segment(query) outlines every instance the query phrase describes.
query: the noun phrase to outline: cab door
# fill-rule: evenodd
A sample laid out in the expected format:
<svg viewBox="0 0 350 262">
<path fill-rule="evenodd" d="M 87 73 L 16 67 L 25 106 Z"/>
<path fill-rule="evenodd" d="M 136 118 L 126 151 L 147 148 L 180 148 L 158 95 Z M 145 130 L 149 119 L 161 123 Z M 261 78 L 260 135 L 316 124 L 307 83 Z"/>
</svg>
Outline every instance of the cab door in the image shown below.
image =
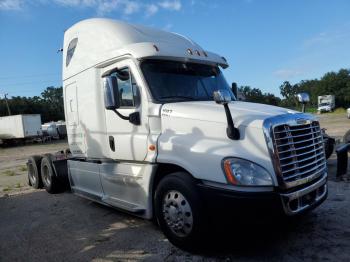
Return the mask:
<svg viewBox="0 0 350 262">
<path fill-rule="evenodd" d="M 140 82 L 142 78 L 139 74 L 136 66 L 132 60 L 124 60 L 117 63 L 115 68 L 119 71 L 112 70 L 112 76 L 116 76 L 117 80 L 120 97 L 120 108 L 116 110 L 122 115 L 128 117 L 131 113 L 138 112 L 140 117 L 140 124 L 136 125 L 128 121 L 123 119 L 111 110 L 105 110 L 106 118 L 106 124 L 108 144 L 109 144 L 110 158 L 115 160 L 138 161 L 142 161 L 145 159 L 147 152 L 147 140 L 149 133 L 147 113 L 146 110 L 142 110 L 142 108 L 146 108 L 146 99 L 142 97 L 141 83 Z"/>
</svg>

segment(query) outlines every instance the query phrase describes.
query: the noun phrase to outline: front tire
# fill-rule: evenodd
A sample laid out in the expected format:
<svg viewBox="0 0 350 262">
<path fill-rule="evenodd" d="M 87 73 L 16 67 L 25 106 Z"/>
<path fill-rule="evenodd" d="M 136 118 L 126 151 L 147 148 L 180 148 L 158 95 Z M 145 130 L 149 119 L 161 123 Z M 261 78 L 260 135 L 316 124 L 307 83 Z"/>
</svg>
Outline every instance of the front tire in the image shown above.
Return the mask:
<svg viewBox="0 0 350 262">
<path fill-rule="evenodd" d="M 166 176 L 160 182 L 155 193 L 155 215 L 162 231 L 172 244 L 186 250 L 193 251 L 197 250 L 206 230 L 206 217 L 204 214 L 204 209 L 201 203 L 198 191 L 195 185 L 195 181 L 188 173 L 182 172 L 177 172 Z"/>
</svg>

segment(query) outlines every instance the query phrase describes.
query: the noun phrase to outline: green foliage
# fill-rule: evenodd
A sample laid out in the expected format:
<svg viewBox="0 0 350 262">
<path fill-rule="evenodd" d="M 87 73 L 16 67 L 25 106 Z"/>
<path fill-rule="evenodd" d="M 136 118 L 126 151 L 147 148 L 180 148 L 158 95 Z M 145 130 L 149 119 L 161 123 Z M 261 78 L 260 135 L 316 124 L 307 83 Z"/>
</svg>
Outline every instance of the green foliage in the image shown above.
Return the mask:
<svg viewBox="0 0 350 262">
<path fill-rule="evenodd" d="M 309 93 L 310 97 L 310 102 L 309 106 L 313 107 L 317 107 L 318 103 L 318 96 L 325 95 L 335 95 L 336 107 L 348 107 L 350 104 L 350 69 L 341 69 L 337 72 L 331 72 L 327 73 L 319 79 L 307 80 L 303 80 L 296 84 L 292 85 L 286 80 L 280 87 L 280 92 L 283 98 L 281 102 L 281 106 L 288 107 L 293 106 L 297 106 L 297 101 L 295 97 L 296 93 L 305 92 Z"/>
<path fill-rule="evenodd" d="M 23 172 L 28 170 L 27 166 L 25 165 L 20 167 L 19 166 L 19 170 Z"/>
<path fill-rule="evenodd" d="M 63 90 L 62 87 L 48 87 L 41 93 L 41 97 L 37 96 L 31 97 L 26 97 L 18 96 L 8 99 L 9 106 L 11 110 L 12 115 L 23 114 L 41 114 L 42 121 L 45 122 L 51 121 L 64 120 L 63 94 Z M 8 114 L 5 102 L 3 99 L 0 99 L 0 116 L 7 116 Z"/>
<path fill-rule="evenodd" d="M 319 79 L 303 80 L 296 84 L 292 84 L 285 80 L 280 87 L 280 93 L 283 98 L 281 99 L 269 93 L 263 93 L 260 89 L 243 86 L 239 87 L 239 91 L 243 94 L 248 102 L 264 103 L 265 104 L 275 105 L 296 110 L 301 111 L 301 107 L 295 95 L 302 92 L 308 92 L 310 96 L 310 102 L 305 109 L 309 113 L 316 113 L 318 104 L 318 96 L 325 95 L 335 95 L 336 107 L 348 108 L 350 105 L 350 69 L 341 69 L 337 72 L 329 72 Z M 344 113 L 342 109 L 338 109 L 339 113 Z"/>
<path fill-rule="evenodd" d="M 252 88 L 248 86 L 242 86 L 237 90 L 245 96 L 246 101 L 258 103 L 262 103 L 266 104 L 275 105 L 277 106 L 280 102 L 280 98 L 277 97 L 270 93 L 262 93 L 262 91 L 260 89 L 256 88 Z"/>
<path fill-rule="evenodd" d="M 17 174 L 12 170 L 7 170 L 1 173 L 4 175 L 7 176 L 14 176 Z"/>
</svg>

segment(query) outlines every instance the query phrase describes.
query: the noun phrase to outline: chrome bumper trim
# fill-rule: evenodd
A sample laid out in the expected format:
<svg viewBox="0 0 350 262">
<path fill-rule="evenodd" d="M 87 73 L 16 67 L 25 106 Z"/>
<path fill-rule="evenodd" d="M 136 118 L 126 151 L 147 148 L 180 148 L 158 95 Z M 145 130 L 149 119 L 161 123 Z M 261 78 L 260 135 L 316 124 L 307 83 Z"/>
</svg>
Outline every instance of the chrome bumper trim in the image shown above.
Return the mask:
<svg viewBox="0 0 350 262">
<path fill-rule="evenodd" d="M 282 204 L 285 212 L 288 215 L 294 215 L 299 213 L 305 210 L 314 205 L 315 205 L 323 199 L 327 193 L 328 188 L 327 187 L 327 173 L 325 173 L 322 179 L 311 185 L 307 187 L 301 189 L 292 193 L 280 194 L 282 200 Z"/>
</svg>

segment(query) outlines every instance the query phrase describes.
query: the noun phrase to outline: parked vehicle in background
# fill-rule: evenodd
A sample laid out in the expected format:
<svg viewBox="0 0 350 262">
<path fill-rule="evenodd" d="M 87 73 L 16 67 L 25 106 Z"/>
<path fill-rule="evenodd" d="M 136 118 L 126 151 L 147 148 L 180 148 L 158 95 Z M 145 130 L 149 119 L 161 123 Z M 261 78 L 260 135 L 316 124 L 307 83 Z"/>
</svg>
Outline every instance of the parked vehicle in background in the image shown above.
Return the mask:
<svg viewBox="0 0 350 262">
<path fill-rule="evenodd" d="M 45 123 L 42 125 L 43 135 L 47 137 L 49 136 L 50 137 L 54 139 L 62 139 L 66 137 L 67 135 L 66 125 L 64 121 L 59 121 L 55 122 L 53 121 L 51 122 Z"/>
<path fill-rule="evenodd" d="M 350 108 L 348 108 L 347 111 L 347 118 L 350 119 Z"/>
<path fill-rule="evenodd" d="M 16 115 L 0 117 L 0 138 L 4 144 L 14 144 L 18 143 L 25 142 L 25 140 L 34 138 L 42 136 L 41 123 L 41 118 L 40 114 L 27 114 L 25 115 Z"/>
<path fill-rule="evenodd" d="M 319 113 L 326 112 L 332 112 L 335 108 L 335 96 L 333 95 L 325 95 L 321 96 L 318 96 L 318 109 L 317 109 Z"/>
<path fill-rule="evenodd" d="M 164 233 L 173 244 L 188 249 L 194 248 L 205 238 L 210 218 L 218 220 L 248 216 L 258 220 L 264 213 L 270 218 L 273 213 L 285 216 L 298 215 L 316 207 L 327 198 L 327 172 L 322 133 L 319 123 L 314 116 L 287 109 L 266 105 L 237 101 L 221 70 L 228 67 L 228 63 L 224 57 L 208 51 L 186 37 L 177 34 L 108 19 L 89 19 L 78 23 L 65 31 L 63 53 L 63 82 L 65 115 L 70 152 L 62 152 L 52 155 L 35 156 L 28 160 L 29 180 L 36 189 L 42 184 L 49 193 L 60 192 L 67 176 L 73 193 L 147 219 L 155 218 Z"/>
<path fill-rule="evenodd" d="M 66 138 L 67 134 L 66 123 L 64 121 L 60 120 L 55 123 L 56 125 L 57 131 L 60 139 L 62 139 Z"/>
<path fill-rule="evenodd" d="M 59 137 L 57 129 L 55 122 L 53 122 L 43 123 L 42 128 L 43 136 L 48 137 L 50 137 L 54 139 L 58 139 Z"/>
</svg>

